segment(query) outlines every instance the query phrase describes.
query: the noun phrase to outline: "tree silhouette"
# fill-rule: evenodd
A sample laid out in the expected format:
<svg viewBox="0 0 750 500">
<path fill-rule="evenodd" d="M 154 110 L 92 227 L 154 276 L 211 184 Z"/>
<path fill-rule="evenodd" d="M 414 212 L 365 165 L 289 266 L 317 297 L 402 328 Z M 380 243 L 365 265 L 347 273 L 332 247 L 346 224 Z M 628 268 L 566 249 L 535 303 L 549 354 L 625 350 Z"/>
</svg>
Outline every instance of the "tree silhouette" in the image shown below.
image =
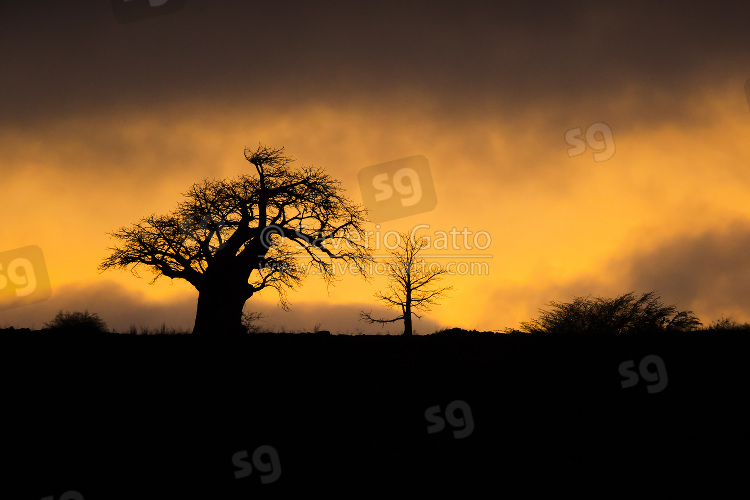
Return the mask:
<svg viewBox="0 0 750 500">
<path fill-rule="evenodd" d="M 371 257 L 364 230 L 365 210 L 345 196 L 339 182 L 331 178 L 320 168 L 306 167 L 291 169 L 293 159 L 283 155 L 283 148 L 271 148 L 260 145 L 255 151 L 244 149 L 245 158 L 254 166 L 255 173 L 228 180 L 205 180 L 192 186 L 172 213 L 160 216 L 152 215 L 129 227 L 109 234 L 122 242 L 99 266 L 100 270 L 129 268 L 136 277 L 138 266 L 145 266 L 156 273 L 152 283 L 162 276 L 187 280 L 199 293 L 193 333 L 197 335 L 220 335 L 246 332 L 242 322 L 243 305 L 252 295 L 267 287 L 276 288 L 282 308 L 287 309 L 286 290 L 300 283 L 306 273 L 315 269 L 329 285 L 335 279 L 333 261 L 338 259 L 348 262 L 363 276 Z"/>
<path fill-rule="evenodd" d="M 437 303 L 437 299 L 453 288 L 452 286 L 444 287 L 434 286 L 446 272 L 444 268 L 417 258 L 418 252 L 428 244 L 424 238 L 414 239 L 411 234 L 400 233 L 400 245 L 394 250 L 390 252 L 393 257 L 388 261 L 388 275 L 391 282 L 386 293 L 380 292 L 375 294 L 376 298 L 390 307 L 397 307 L 401 309 L 401 315 L 392 319 L 374 319 L 370 313 L 360 312 L 361 319 L 373 323 L 384 324 L 404 320 L 404 335 L 408 336 L 413 334 L 412 321 L 412 315 L 422 318 L 414 311 L 429 312 L 429 306 Z"/>
<path fill-rule="evenodd" d="M 569 303 L 550 302 L 551 310 L 540 310 L 540 316 L 532 321 L 521 323 L 521 331 L 529 333 L 615 334 L 666 331 L 691 331 L 703 324 L 689 311 L 677 311 L 676 306 L 664 306 L 654 291 L 642 294 L 638 299 L 632 291 L 615 298 L 603 298 L 577 297 Z"/>
</svg>

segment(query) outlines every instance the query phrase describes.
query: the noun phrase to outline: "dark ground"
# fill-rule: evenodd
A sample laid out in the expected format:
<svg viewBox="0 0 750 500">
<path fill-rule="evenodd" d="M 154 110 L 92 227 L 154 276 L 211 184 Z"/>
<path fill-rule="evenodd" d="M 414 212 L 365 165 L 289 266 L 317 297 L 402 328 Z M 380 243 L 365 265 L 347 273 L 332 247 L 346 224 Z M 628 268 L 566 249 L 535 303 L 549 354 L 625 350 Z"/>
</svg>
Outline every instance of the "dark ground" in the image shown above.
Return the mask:
<svg viewBox="0 0 750 500">
<path fill-rule="evenodd" d="M 382 336 L 336 336 L 313 334 L 256 334 L 233 340 L 211 341 L 184 336 L 80 335 L 8 332 L 0 334 L 3 476 L 0 498 L 60 500 L 66 491 L 78 491 L 83 499 L 232 499 L 261 498 L 319 491 L 330 497 L 358 498 L 379 492 L 391 495 L 403 488 L 420 498 L 455 490 L 462 498 L 509 496 L 572 493 L 608 498 L 619 494 L 671 496 L 703 487 L 713 489 L 736 484 L 746 492 L 748 429 L 748 332 L 702 332 L 622 337 L 558 337 L 459 332 L 409 338 Z M 632 387 L 622 388 L 621 362 L 640 359 L 652 353 L 662 359 L 668 382 L 661 392 L 649 393 L 648 373 Z M 279 459 L 266 470 L 262 462 L 246 477 L 235 479 L 234 453 L 270 444 Z M 441 416 L 452 401 L 464 401 L 470 409 L 463 420 L 449 420 L 440 432 L 428 433 L 427 409 L 436 405 Z M 280 468 L 281 476 L 267 485 L 261 480 Z"/>
</svg>

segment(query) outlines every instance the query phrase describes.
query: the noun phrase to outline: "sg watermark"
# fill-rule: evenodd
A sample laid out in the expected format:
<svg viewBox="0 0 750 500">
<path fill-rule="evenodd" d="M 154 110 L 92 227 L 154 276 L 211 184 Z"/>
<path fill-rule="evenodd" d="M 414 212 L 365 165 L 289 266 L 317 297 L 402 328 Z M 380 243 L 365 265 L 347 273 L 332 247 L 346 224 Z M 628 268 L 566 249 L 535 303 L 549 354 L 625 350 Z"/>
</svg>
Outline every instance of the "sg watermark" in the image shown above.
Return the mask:
<svg viewBox="0 0 750 500">
<path fill-rule="evenodd" d="M 127 23 L 174 12 L 183 8 L 186 0 L 112 0 L 112 4 L 116 20 L 122 23 Z"/>
<path fill-rule="evenodd" d="M 593 150 L 593 155 L 594 161 L 599 162 L 609 160 L 615 153 L 615 146 L 613 134 L 611 128 L 606 123 L 598 122 L 588 126 L 585 131 L 585 140 L 583 129 L 580 127 L 570 129 L 565 132 L 565 141 L 570 147 L 567 152 L 569 157 L 578 156 L 583 154 L 587 151 L 587 146 Z"/>
<path fill-rule="evenodd" d="M 628 360 L 621 362 L 618 368 L 620 374 L 623 378 L 620 385 L 624 389 L 638 385 L 641 378 L 647 382 L 651 382 L 647 386 L 648 393 L 653 394 L 663 391 L 666 387 L 668 383 L 668 378 L 665 364 L 662 358 L 657 355 L 652 354 L 644 357 L 639 361 L 638 370 L 640 376 L 635 372 L 635 360 Z M 648 370 L 651 365 L 654 370 Z"/>
<path fill-rule="evenodd" d="M 364 203 L 369 211 L 370 219 L 374 222 L 382 222 L 430 211 L 436 207 L 437 201 L 434 184 L 427 158 L 419 155 L 365 167 L 359 171 L 358 177 L 359 185 Z"/>
<path fill-rule="evenodd" d="M 253 475 L 253 466 L 260 474 L 260 482 L 263 484 L 269 484 L 278 480 L 281 474 L 281 466 L 278 452 L 272 445 L 260 445 L 252 452 L 252 465 L 248 459 L 250 456 L 248 450 L 242 450 L 233 454 L 232 458 L 232 462 L 235 467 L 234 475 L 235 479 L 241 479 Z"/>
<path fill-rule="evenodd" d="M 41 248 L 37 246 L 28 246 L 0 253 L 0 310 L 9 309 L 47 300 L 51 295 L 51 289 L 45 261 Z"/>
<path fill-rule="evenodd" d="M 453 435 L 455 439 L 462 439 L 471 435 L 474 430 L 474 422 L 472 412 L 468 403 L 462 400 L 454 400 L 445 407 L 444 419 L 440 405 L 428 407 L 425 411 L 425 419 L 430 425 L 427 426 L 427 433 L 432 434 L 440 432 L 445 429 L 447 421 L 453 429 Z"/>
</svg>

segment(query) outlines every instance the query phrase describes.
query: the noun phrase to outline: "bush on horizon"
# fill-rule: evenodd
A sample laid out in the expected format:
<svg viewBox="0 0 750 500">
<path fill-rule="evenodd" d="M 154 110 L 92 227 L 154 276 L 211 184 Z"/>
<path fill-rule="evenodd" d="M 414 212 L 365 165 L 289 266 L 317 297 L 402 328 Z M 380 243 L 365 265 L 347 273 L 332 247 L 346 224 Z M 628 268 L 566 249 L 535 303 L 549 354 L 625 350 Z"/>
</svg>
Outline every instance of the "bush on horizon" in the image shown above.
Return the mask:
<svg viewBox="0 0 750 500">
<path fill-rule="evenodd" d="M 47 330 L 62 332 L 89 333 L 110 333 L 107 324 L 95 313 L 89 313 L 87 309 L 85 312 L 63 312 L 61 309 L 52 321 L 45 323 L 44 329 Z"/>
<path fill-rule="evenodd" d="M 589 297 L 575 297 L 572 302 L 566 303 L 551 301 L 549 310 L 540 310 L 540 316 L 532 321 L 521 323 L 521 332 L 530 333 L 574 334 L 620 334 L 693 331 L 703 324 L 689 311 L 678 311 L 674 305 L 666 306 L 659 301 L 659 297 L 654 291 L 642 294 L 638 299 L 633 291 L 615 298 Z"/>
</svg>

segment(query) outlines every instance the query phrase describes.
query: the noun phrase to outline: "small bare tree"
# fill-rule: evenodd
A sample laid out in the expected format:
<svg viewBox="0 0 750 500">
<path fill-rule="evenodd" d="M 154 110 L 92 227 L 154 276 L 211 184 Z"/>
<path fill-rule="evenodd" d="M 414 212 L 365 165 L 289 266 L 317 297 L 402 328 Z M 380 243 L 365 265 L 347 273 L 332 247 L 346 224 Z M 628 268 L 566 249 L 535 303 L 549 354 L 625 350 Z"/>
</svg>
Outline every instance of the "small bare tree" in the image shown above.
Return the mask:
<svg viewBox="0 0 750 500">
<path fill-rule="evenodd" d="M 400 233 L 401 243 L 398 248 L 390 252 L 393 257 L 388 261 L 388 273 L 390 282 L 387 292 L 379 292 L 374 295 L 378 300 L 393 308 L 400 308 L 401 315 L 392 319 L 377 319 L 372 317 L 372 312 L 360 312 L 361 319 L 372 323 L 384 324 L 404 320 L 404 335 L 408 336 L 413 334 L 412 321 L 412 315 L 421 318 L 415 311 L 426 312 L 430 310 L 430 306 L 437 304 L 437 299 L 453 288 L 452 286 L 442 287 L 436 286 L 447 270 L 435 263 L 428 263 L 422 259 L 417 258 L 417 254 L 428 244 L 424 238 L 414 239 L 411 234 Z"/>
</svg>

